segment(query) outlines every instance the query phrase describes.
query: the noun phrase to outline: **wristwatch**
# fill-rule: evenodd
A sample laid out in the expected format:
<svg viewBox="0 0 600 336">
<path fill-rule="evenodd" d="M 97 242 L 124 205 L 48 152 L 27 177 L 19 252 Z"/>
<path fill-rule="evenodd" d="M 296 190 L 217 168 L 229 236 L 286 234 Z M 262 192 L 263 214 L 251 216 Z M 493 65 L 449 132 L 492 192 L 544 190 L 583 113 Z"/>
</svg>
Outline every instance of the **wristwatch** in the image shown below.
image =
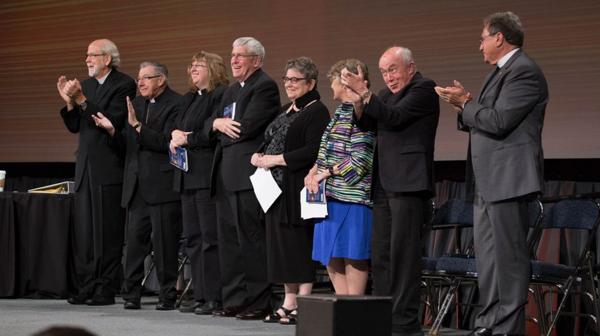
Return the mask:
<svg viewBox="0 0 600 336">
<path fill-rule="evenodd" d="M 335 174 L 334 175 L 334 170 L 333 166 L 329 166 L 327 169 L 330 175 L 330 176 L 334 176 Z"/>
<path fill-rule="evenodd" d="M 80 107 L 84 112 L 87 108 L 87 101 L 82 102 L 81 104 L 79 104 Z"/>
</svg>

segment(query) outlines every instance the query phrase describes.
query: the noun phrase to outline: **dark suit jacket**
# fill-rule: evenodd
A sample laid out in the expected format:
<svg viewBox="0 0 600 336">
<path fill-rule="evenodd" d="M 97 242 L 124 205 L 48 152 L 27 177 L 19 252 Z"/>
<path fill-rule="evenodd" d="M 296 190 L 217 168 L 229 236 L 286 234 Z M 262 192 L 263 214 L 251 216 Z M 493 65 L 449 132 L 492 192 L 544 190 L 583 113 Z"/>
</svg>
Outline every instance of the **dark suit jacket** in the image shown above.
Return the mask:
<svg viewBox="0 0 600 336">
<path fill-rule="evenodd" d="M 467 179 L 472 182 L 473 176 L 484 200 L 490 202 L 503 200 L 542 191 L 543 185 L 543 154 L 541 138 L 545 110 L 548 100 L 548 90 L 545 78 L 539 67 L 520 49 L 509 59 L 496 76 L 488 75 L 478 99 L 467 103 L 463 112 L 459 117 L 459 128 L 470 132 L 470 146 L 467 165 Z"/>
<path fill-rule="evenodd" d="M 136 184 L 143 199 L 150 204 L 156 204 L 175 201 L 179 199 L 179 194 L 173 190 L 172 185 L 174 168 L 169 162 L 169 147 L 170 135 L 174 127 L 177 110 L 181 98 L 179 94 L 167 87 L 159 96 L 155 98 L 155 103 L 151 103 L 144 97 L 138 96 L 132 101 L 138 121 L 142 123 L 140 134 L 131 126 L 127 124 L 123 133 L 118 135 L 114 140 L 119 141 L 119 135 L 125 141 L 126 147 L 125 175 L 123 182 L 123 188 L 121 205 L 126 208 L 133 198 Z M 145 112 L 148 105 L 150 107 L 149 112 Z"/>
<path fill-rule="evenodd" d="M 126 121 L 127 111 L 126 96 L 133 98 L 136 92 L 136 84 L 132 78 L 113 68 L 103 85 L 97 90 L 99 83 L 95 78 L 88 78 L 81 83 L 83 92 L 87 99 L 87 107 L 85 111 L 78 107 L 69 112 L 65 106 L 61 111 L 61 116 L 68 130 L 73 133 L 79 133 L 79 142 L 76 157 L 76 168 L 75 177 L 76 189 L 79 189 L 84 172 L 89 174 L 90 182 L 94 185 L 121 184 L 123 179 L 123 153 L 109 145 L 111 136 L 104 129 L 97 127 L 92 119 L 91 115 L 101 111 L 113 124 L 117 133 L 121 131 Z"/>
<path fill-rule="evenodd" d="M 435 137 L 439 118 L 439 99 L 434 90 L 435 82 L 422 76 L 418 71 L 406 86 L 394 95 L 388 88 L 381 90 L 377 96 L 373 95 L 364 109 L 364 114 L 358 126 L 377 131 L 376 156 L 377 176 L 384 190 L 394 192 L 424 192 L 429 196 L 434 195 L 433 166 Z"/>
<path fill-rule="evenodd" d="M 216 169 L 221 169 L 225 188 L 230 191 L 252 190 L 249 178 L 257 168 L 250 164 L 251 157 L 263 140 L 263 132 L 280 110 L 279 90 L 276 83 L 262 70 L 258 68 L 245 82 L 244 88 L 237 82 L 229 86 L 223 96 L 221 106 L 216 113 L 205 125 L 205 134 L 215 136 L 212 130 L 212 123 L 216 117 L 222 117 L 224 108 L 236 102 L 234 120 L 241 122 L 241 131 L 239 139 L 232 139 L 223 134 L 217 134 L 218 140 L 212 172 L 213 181 L 216 174 Z"/>
<path fill-rule="evenodd" d="M 189 92 L 183 96 L 180 106 L 176 123 L 176 128 L 180 130 L 194 132 L 187 137 L 188 143 L 186 147 L 188 152 L 188 171 L 184 172 L 178 169 L 174 172 L 174 189 L 179 192 L 185 190 L 202 189 L 206 189 L 210 188 L 210 174 L 214 157 L 216 143 L 216 139 L 203 132 L 206 120 L 210 119 L 211 126 L 212 128 L 212 121 L 211 117 L 215 114 L 220 106 L 223 94 L 227 88 L 226 86 L 219 86 L 209 93 L 204 89 L 200 97 L 197 92 Z M 194 102 L 194 98 L 200 100 L 194 109 L 190 109 L 190 105 Z"/>
</svg>

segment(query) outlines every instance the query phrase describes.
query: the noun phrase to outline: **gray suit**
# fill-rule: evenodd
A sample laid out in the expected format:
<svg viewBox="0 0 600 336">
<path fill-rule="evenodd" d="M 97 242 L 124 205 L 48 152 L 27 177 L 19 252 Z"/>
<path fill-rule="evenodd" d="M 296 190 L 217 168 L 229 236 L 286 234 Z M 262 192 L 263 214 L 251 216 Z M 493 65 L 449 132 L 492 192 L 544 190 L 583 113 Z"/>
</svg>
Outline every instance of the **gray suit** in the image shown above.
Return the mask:
<svg viewBox="0 0 600 336">
<path fill-rule="evenodd" d="M 530 196 L 540 193 L 543 187 L 543 152 L 541 142 L 541 135 L 545 110 L 548 100 L 548 90 L 545 78 L 539 67 L 522 51 L 518 50 L 503 67 L 488 76 L 477 100 L 467 103 L 459 119 L 459 128 L 470 132 L 470 141 L 467 165 L 467 181 L 474 189 L 475 250 L 479 277 L 480 300 L 484 307 L 476 319 L 476 326 L 492 328 L 494 333 L 525 334 L 525 320 L 524 307 L 527 301 L 527 290 L 529 278 L 529 258 L 526 241 L 528 225 L 527 204 Z"/>
</svg>

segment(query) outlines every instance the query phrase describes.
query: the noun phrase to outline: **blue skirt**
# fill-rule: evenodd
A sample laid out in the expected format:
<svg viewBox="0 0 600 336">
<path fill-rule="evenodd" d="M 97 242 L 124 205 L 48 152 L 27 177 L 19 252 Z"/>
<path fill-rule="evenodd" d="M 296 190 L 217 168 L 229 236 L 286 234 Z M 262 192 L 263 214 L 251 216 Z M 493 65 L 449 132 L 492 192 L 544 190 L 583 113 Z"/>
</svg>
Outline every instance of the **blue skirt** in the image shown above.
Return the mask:
<svg viewBox="0 0 600 336">
<path fill-rule="evenodd" d="M 366 260 L 370 259 L 371 243 L 372 211 L 370 207 L 360 204 L 342 202 L 327 198 L 328 217 L 316 221 L 314 228 L 312 259 L 326 266 L 332 257 L 343 258 L 358 260 Z"/>
</svg>

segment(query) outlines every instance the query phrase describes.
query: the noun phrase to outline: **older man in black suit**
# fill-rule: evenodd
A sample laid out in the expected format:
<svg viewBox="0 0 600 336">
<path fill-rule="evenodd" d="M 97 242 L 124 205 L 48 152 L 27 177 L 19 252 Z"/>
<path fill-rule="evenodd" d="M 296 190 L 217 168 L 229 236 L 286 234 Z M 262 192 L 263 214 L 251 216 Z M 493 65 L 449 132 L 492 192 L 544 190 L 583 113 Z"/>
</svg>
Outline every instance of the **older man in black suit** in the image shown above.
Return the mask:
<svg viewBox="0 0 600 336">
<path fill-rule="evenodd" d="M 223 290 L 223 309 L 215 311 L 213 315 L 229 317 L 235 316 L 240 319 L 261 319 L 269 312 L 270 286 L 267 280 L 264 215 L 253 192 L 249 177 L 256 169 L 250 162 L 251 157 L 262 142 L 264 130 L 280 110 L 280 102 L 277 84 L 261 69 L 265 55 L 265 49 L 259 41 L 251 37 L 242 37 L 234 40 L 231 58 L 231 66 L 233 77 L 238 81 L 231 85 L 223 95 L 221 106 L 216 115 L 206 123 L 206 133 L 218 137 L 219 141 L 216 149 L 212 178 L 216 187 L 218 232 Z"/>
<path fill-rule="evenodd" d="M 179 194 L 173 190 L 172 185 L 174 167 L 169 164 L 169 148 L 170 134 L 173 129 L 181 96 L 168 86 L 168 72 L 165 66 L 157 62 L 147 61 L 140 64 L 137 81 L 140 94 L 132 103 L 128 100 L 128 123 L 122 133 L 115 133 L 115 129 L 110 120 L 103 116 L 94 117 L 99 126 L 105 128 L 113 137 L 113 146 L 126 146 L 125 174 L 123 184 L 122 206 L 128 210 L 126 255 L 124 269 L 123 297 L 125 300 L 124 309 L 141 309 L 140 301 L 143 289 L 141 285 L 144 274 L 144 260 L 153 248 L 157 276 L 160 288 L 157 310 L 171 310 L 175 308 L 178 259 L 178 244 L 181 234 L 181 209 Z"/>
<path fill-rule="evenodd" d="M 479 277 L 480 300 L 483 307 L 477 317 L 475 335 L 525 335 L 525 309 L 530 271 L 526 238 L 528 227 L 528 201 L 543 190 L 543 154 L 541 138 L 545 110 L 548 100 L 548 90 L 545 78 L 539 67 L 521 50 L 524 34 L 520 19 L 512 12 L 494 13 L 485 19 L 480 42 L 480 50 L 483 54 L 485 62 L 496 66 L 494 71 L 488 75 L 477 99 L 472 99 L 470 93 L 456 80 L 453 87 L 435 87 L 442 100 L 450 103 L 458 113 L 459 128 L 470 133 L 470 138 L 467 165 L 467 180 L 474 189 L 475 252 Z"/>
<path fill-rule="evenodd" d="M 87 48 L 86 63 L 90 78 L 80 83 L 77 79 L 67 80 L 65 76 L 59 77 L 57 85 L 59 93 L 66 105 L 60 112 L 65 125 L 70 132 L 79 134 L 79 144 L 76 159 L 75 182 L 76 186 L 75 203 L 75 222 L 73 230 L 73 256 L 75 271 L 76 292 L 67 301 L 72 304 L 106 305 L 114 303 L 114 297 L 120 286 L 121 259 L 123 240 L 124 213 L 120 207 L 123 172 L 123 153 L 109 145 L 110 136 L 106 130 L 97 126 L 93 118 L 96 115 L 103 115 L 110 120 L 119 132 L 124 126 L 127 110 L 125 98 L 134 96 L 136 91 L 135 80 L 117 70 L 120 63 L 120 54 L 115 44 L 111 40 L 101 39 L 92 42 Z"/>
<path fill-rule="evenodd" d="M 354 103 L 359 126 L 377 131 L 377 141 L 375 166 L 372 247 L 373 294 L 378 295 L 388 295 L 393 297 L 393 335 L 422 335 L 419 318 L 422 243 L 422 230 L 430 215 L 429 199 L 434 195 L 433 176 L 434 145 L 439 116 L 439 101 L 434 90 L 435 83 L 418 72 L 411 51 L 407 48 L 395 46 L 385 50 L 379 61 L 379 68 L 387 87 L 374 96 L 362 79 L 362 74 L 356 75 L 346 70 L 342 73 L 342 82 L 358 94 Z"/>
</svg>

